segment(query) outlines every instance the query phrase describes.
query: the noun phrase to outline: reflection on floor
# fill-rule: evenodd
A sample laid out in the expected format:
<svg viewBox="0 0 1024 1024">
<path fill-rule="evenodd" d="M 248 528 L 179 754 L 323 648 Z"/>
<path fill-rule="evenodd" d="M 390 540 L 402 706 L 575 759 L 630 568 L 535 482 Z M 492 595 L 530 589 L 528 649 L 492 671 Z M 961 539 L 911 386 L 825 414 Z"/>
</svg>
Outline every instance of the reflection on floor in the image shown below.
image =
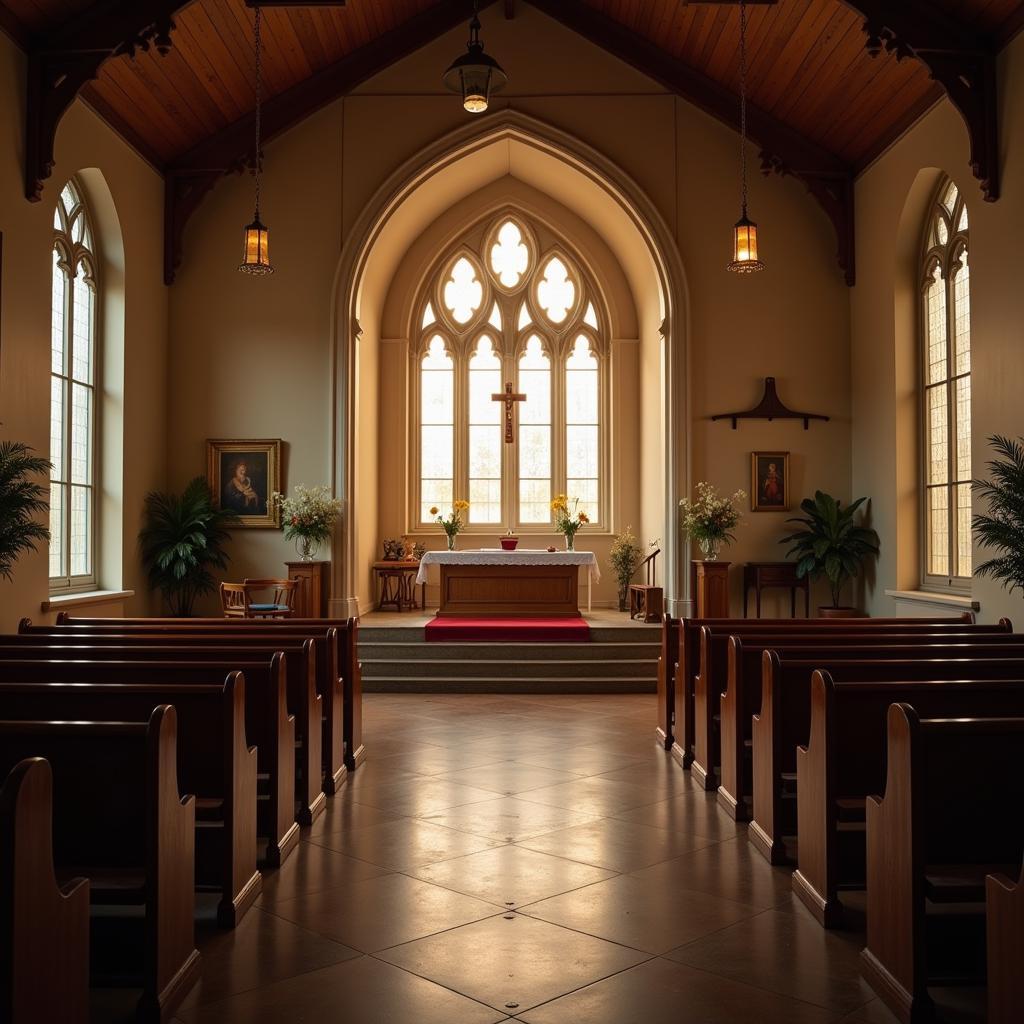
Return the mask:
<svg viewBox="0 0 1024 1024">
<path fill-rule="evenodd" d="M 748 845 L 744 827 L 731 822 L 652 741 L 653 696 L 373 696 L 365 702 L 368 760 L 311 830 L 281 872 L 268 874 L 261 901 L 234 933 L 203 932 L 203 979 L 177 1014 L 187 1024 L 472 1024 L 516 1020 L 539 1024 L 731 1024 L 824 1024 L 838 1020 L 888 1024 L 893 1020 L 858 974 L 861 934 L 824 932 L 792 897 L 789 872 L 769 867 Z"/>
</svg>

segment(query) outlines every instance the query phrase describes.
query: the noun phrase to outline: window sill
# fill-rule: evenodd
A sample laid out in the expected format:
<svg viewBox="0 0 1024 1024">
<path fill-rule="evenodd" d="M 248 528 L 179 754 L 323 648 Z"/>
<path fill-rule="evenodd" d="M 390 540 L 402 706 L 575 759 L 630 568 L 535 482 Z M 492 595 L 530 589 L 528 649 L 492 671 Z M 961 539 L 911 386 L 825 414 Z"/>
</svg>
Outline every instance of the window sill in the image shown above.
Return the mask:
<svg viewBox="0 0 1024 1024">
<path fill-rule="evenodd" d="M 980 603 L 967 595 L 934 592 L 918 590 L 893 590 L 887 589 L 884 594 L 896 600 L 951 607 L 976 611 L 980 610 Z"/>
<path fill-rule="evenodd" d="M 109 603 L 129 598 L 135 596 L 135 590 L 99 590 L 95 591 L 53 595 L 41 603 L 41 610 L 45 612 L 66 610 L 70 608 L 98 604 Z"/>
</svg>

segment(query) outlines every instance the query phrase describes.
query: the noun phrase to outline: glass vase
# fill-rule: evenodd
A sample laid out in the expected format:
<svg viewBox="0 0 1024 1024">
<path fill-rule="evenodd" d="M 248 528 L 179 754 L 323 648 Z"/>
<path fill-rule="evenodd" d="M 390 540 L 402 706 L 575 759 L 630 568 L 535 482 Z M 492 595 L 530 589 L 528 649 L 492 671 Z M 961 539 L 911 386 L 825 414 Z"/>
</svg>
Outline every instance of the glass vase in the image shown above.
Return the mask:
<svg viewBox="0 0 1024 1024">
<path fill-rule="evenodd" d="M 708 538 L 701 542 L 701 547 L 706 561 L 716 561 L 719 557 L 721 546 L 721 540 L 717 538 Z"/>
<path fill-rule="evenodd" d="M 565 549 L 570 552 L 575 551 L 574 547 L 575 535 L 572 533 L 564 533 L 565 541 Z"/>
<path fill-rule="evenodd" d="M 296 539 L 296 547 L 300 560 L 306 562 L 313 561 L 319 548 L 319 541 L 313 538 L 299 535 Z"/>
<path fill-rule="evenodd" d="M 447 534 L 447 551 L 455 551 L 456 534 Z"/>
</svg>

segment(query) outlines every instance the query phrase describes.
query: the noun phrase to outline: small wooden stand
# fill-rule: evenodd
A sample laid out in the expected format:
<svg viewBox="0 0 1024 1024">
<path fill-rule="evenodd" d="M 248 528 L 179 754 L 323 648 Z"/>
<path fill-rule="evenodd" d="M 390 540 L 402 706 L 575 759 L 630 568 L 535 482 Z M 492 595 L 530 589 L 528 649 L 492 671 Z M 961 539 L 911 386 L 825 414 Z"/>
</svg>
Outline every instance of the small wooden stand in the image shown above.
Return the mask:
<svg viewBox="0 0 1024 1024">
<path fill-rule="evenodd" d="M 415 579 L 419 569 L 419 561 L 392 561 L 382 560 L 374 563 L 373 568 L 380 585 L 378 604 L 378 610 L 390 608 L 400 612 L 416 609 Z M 425 609 L 425 583 L 422 587 L 423 606 Z"/>
<path fill-rule="evenodd" d="M 693 565 L 695 570 L 696 588 L 696 617 L 701 618 L 728 618 L 730 614 L 728 579 L 728 573 L 731 563 L 722 561 L 694 560 Z"/>
<path fill-rule="evenodd" d="M 330 561 L 294 561 L 286 563 L 288 579 L 297 579 L 299 583 L 296 593 L 293 616 L 297 618 L 326 618 L 330 593 Z"/>
<path fill-rule="evenodd" d="M 655 586 L 656 572 L 656 560 L 661 549 L 657 549 L 646 557 L 638 568 L 646 568 L 646 584 L 630 584 L 628 588 L 630 618 L 635 619 L 640 617 L 644 623 L 660 622 L 663 614 L 663 589 Z"/>
<path fill-rule="evenodd" d="M 791 617 L 796 617 L 796 593 L 803 590 L 805 607 L 804 618 L 809 617 L 809 604 L 810 590 L 808 577 L 798 578 L 796 572 L 796 564 L 792 562 L 772 562 L 758 563 L 752 562 L 744 565 L 743 582 L 744 593 L 743 600 L 743 616 L 747 618 L 749 589 L 754 588 L 757 619 L 761 617 L 761 596 L 763 590 L 771 588 L 781 588 L 790 590 Z"/>
</svg>

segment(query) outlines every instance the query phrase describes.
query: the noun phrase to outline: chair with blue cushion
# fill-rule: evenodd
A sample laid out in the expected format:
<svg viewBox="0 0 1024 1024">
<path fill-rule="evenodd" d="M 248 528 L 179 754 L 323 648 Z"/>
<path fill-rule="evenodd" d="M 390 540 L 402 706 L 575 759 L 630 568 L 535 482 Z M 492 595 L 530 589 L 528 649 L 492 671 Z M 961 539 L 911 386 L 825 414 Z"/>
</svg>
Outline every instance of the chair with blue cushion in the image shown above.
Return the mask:
<svg viewBox="0 0 1024 1024">
<path fill-rule="evenodd" d="M 288 618 L 293 614 L 296 591 L 299 581 L 292 579 L 246 579 L 241 583 L 221 583 L 220 592 L 224 617 L 253 618 Z"/>
</svg>

